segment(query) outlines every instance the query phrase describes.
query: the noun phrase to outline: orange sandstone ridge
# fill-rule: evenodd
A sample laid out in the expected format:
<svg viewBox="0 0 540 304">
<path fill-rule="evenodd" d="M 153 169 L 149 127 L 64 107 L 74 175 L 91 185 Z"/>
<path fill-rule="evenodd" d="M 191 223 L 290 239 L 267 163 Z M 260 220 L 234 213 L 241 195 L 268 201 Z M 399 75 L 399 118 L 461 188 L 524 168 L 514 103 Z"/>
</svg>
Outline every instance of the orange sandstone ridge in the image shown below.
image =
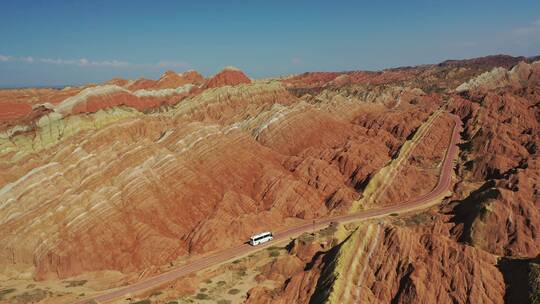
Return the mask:
<svg viewBox="0 0 540 304">
<path fill-rule="evenodd" d="M 213 88 L 229 85 L 248 84 L 252 82 L 242 71 L 235 67 L 226 67 L 221 71 L 207 80 L 208 81 L 204 84 L 204 88 Z"/>
<path fill-rule="evenodd" d="M 188 84 L 201 84 L 204 80 L 203 76 L 193 70 L 191 70 L 181 74 L 177 74 L 176 72 L 172 71 L 168 71 L 163 74 L 157 82 L 155 88 L 174 88 L 182 86 Z"/>
<path fill-rule="evenodd" d="M 91 113 L 104 109 L 119 106 L 127 106 L 142 111 L 164 105 L 170 105 L 175 104 L 190 94 L 193 89 L 201 90 L 207 87 L 217 87 L 225 85 L 236 85 L 242 83 L 247 83 L 251 81 L 240 71 L 227 68 L 205 83 L 204 77 L 196 71 L 190 70 L 183 73 L 178 73 L 168 70 L 157 80 L 153 80 L 141 78 L 134 81 L 118 78 L 107 81 L 104 85 L 91 85 L 74 88 L 66 88 L 61 90 L 49 89 L 34 89 L 4 90 L 0 91 L 0 126 L 4 128 L 15 125 L 19 122 L 24 122 L 40 116 L 32 111 L 33 107 L 38 107 L 43 104 L 55 105 L 56 111 L 64 114 Z"/>
</svg>

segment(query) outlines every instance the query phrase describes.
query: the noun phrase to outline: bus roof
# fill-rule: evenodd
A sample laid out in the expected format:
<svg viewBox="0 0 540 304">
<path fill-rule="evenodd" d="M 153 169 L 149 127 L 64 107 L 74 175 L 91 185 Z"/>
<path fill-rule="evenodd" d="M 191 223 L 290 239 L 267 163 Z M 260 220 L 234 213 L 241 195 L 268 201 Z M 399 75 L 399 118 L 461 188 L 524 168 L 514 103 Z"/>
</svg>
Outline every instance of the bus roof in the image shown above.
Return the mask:
<svg viewBox="0 0 540 304">
<path fill-rule="evenodd" d="M 259 238 L 257 237 L 262 237 L 267 235 L 271 235 L 273 233 L 269 232 L 263 232 L 258 234 L 257 234 L 250 237 L 252 239 Z"/>
</svg>

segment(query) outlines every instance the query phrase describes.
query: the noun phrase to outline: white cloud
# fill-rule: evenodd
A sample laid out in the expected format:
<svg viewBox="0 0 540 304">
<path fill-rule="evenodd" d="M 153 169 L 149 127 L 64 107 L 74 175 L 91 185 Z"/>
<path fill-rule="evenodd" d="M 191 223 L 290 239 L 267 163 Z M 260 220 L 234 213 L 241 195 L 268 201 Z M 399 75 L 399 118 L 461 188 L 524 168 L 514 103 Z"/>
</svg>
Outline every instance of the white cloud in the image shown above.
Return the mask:
<svg viewBox="0 0 540 304">
<path fill-rule="evenodd" d="M 28 63 L 32 63 L 34 62 L 34 58 L 30 56 L 24 57 L 16 57 L 8 55 L 4 55 L 0 54 L 0 62 L 17 61 Z"/>
<path fill-rule="evenodd" d="M 297 65 L 301 64 L 302 62 L 301 58 L 300 58 L 295 57 L 291 59 L 292 64 Z"/>
<path fill-rule="evenodd" d="M 0 54 L 0 62 L 4 62 L 11 61 L 13 58 L 10 56 Z"/>
<path fill-rule="evenodd" d="M 50 64 L 73 64 L 76 62 L 72 60 L 55 59 L 47 58 L 43 58 L 39 60 L 40 62 Z"/>
<path fill-rule="evenodd" d="M 25 62 L 29 63 L 33 63 L 34 62 L 34 58 L 30 56 L 26 57 L 20 57 L 19 60 Z"/>
<path fill-rule="evenodd" d="M 126 67 L 132 65 L 128 62 L 116 60 L 112 60 L 110 61 L 95 61 L 91 62 L 91 65 L 98 66 L 119 67 Z"/>
<path fill-rule="evenodd" d="M 104 60 L 102 61 L 92 60 L 85 58 L 74 59 L 54 58 L 35 58 L 30 56 L 24 57 L 18 57 L 0 54 L 0 62 L 6 62 L 10 61 L 26 63 L 37 63 L 57 65 L 70 65 L 84 67 L 110 67 L 114 68 L 131 67 L 139 67 L 162 68 L 181 68 L 185 69 L 191 65 L 184 61 L 162 60 L 153 64 L 133 64 L 129 62 L 114 59 L 112 60 Z"/>
<path fill-rule="evenodd" d="M 80 60 L 79 58 L 78 64 L 82 66 L 88 66 L 109 67 L 123 67 L 128 66 L 131 64 L 128 62 L 121 61 L 117 60 L 101 61 L 91 61 L 85 58 L 81 58 Z"/>
<path fill-rule="evenodd" d="M 39 60 L 40 62 L 49 64 L 66 65 L 75 65 L 82 66 L 87 67 L 85 66 L 106 67 L 123 67 L 130 66 L 130 62 L 118 61 L 120 60 L 97 61 L 92 61 L 85 58 L 81 58 L 76 60 L 72 59 L 58 59 L 44 58 Z"/>
</svg>

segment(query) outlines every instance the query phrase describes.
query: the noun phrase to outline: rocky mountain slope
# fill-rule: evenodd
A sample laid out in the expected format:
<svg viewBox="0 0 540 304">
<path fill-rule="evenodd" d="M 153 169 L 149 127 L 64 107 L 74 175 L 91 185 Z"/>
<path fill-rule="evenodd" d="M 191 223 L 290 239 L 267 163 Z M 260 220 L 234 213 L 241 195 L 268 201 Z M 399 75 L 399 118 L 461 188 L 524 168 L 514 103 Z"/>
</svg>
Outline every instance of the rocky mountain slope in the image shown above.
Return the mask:
<svg viewBox="0 0 540 304">
<path fill-rule="evenodd" d="M 404 216 L 381 223 L 362 225 L 346 239 L 336 246 L 312 251 L 300 264 L 295 272 L 283 281 L 281 286 L 273 290 L 254 288 L 248 294 L 249 303 L 287 303 L 293 301 L 309 303 L 343 303 L 354 302 L 385 303 L 537 303 L 540 294 L 538 265 L 538 209 L 540 202 L 538 156 L 540 110 L 538 102 L 540 71 L 540 61 L 530 64 L 522 62 L 512 67 L 496 67 L 460 85 L 455 90 L 444 93 L 449 111 L 460 116 L 465 127 L 462 137 L 461 155 L 456 168 L 454 194 L 439 206 L 421 214 Z M 410 164 L 400 171 L 376 202 L 386 204 L 430 189 L 431 169 L 438 163 L 437 142 L 444 138 L 446 124 L 441 121 L 431 129 L 433 134 L 425 138 L 408 158 Z M 298 260 L 298 255 L 293 251 L 279 260 Z M 277 267 L 267 273 L 280 272 Z M 452 64 L 468 66 L 469 62 Z"/>
<path fill-rule="evenodd" d="M 464 126 L 452 193 L 441 205 L 419 214 L 397 215 L 382 223 L 357 224 L 339 236 L 293 240 L 285 254 L 262 267 L 258 282 L 273 282 L 247 290 L 245 303 L 343 303 L 348 302 L 393 303 L 430 302 L 513 303 L 537 296 L 534 285 L 539 250 L 540 204 L 538 149 L 540 142 L 540 63 L 519 57 L 494 56 L 373 72 L 306 73 L 282 79 L 252 81 L 240 70 L 229 67 L 206 80 L 194 70 L 178 74 L 169 70 L 158 80 L 112 80 L 104 84 L 62 89 L 0 90 L 0 264 L 2 284 L 16 280 L 54 281 L 75 277 L 107 277 L 112 270 L 121 276 L 118 285 L 160 272 L 160 267 L 238 244 L 257 231 L 275 231 L 326 216 L 393 204 L 429 192 L 436 182 L 452 127 L 451 115 L 458 115 Z M 73 294 L 61 298 L 71 302 Z"/>
</svg>

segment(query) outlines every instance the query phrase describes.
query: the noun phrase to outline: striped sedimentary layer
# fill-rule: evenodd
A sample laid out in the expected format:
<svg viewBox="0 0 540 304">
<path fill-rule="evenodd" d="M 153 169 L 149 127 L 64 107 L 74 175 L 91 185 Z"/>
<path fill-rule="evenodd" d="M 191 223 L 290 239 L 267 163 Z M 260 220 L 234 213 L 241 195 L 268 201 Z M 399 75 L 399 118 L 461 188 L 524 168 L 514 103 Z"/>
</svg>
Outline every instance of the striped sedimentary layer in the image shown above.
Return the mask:
<svg viewBox="0 0 540 304">
<path fill-rule="evenodd" d="M 351 99 L 349 108 L 340 107 L 334 102 L 316 103 L 295 97 L 278 81 L 266 81 L 205 89 L 184 97 L 180 102 L 153 112 L 142 112 L 121 98 L 129 96 L 167 95 L 172 89 L 130 91 L 116 84 L 86 89 L 51 107 L 57 110 L 45 114 L 29 125 L 22 125 L 2 133 L 0 163 L 0 225 L 2 266 L 8 276 L 33 276 L 39 279 L 71 276 L 89 271 L 104 270 L 137 271 L 153 265 L 161 265 L 190 253 L 202 253 L 230 246 L 260 230 L 276 230 L 285 225 L 349 209 L 351 202 L 359 196 L 361 185 L 391 157 L 392 149 L 400 143 L 421 121 L 412 119 L 413 126 L 402 127 L 406 121 L 386 122 L 376 131 L 357 121 L 370 112 L 368 120 L 381 120 L 387 107 L 382 104 L 376 107 L 359 99 Z M 424 114 L 425 109 L 404 102 L 399 111 Z M 103 108 L 91 108 L 95 97 L 112 101 Z M 402 130 L 399 135 L 391 129 Z"/>
</svg>

